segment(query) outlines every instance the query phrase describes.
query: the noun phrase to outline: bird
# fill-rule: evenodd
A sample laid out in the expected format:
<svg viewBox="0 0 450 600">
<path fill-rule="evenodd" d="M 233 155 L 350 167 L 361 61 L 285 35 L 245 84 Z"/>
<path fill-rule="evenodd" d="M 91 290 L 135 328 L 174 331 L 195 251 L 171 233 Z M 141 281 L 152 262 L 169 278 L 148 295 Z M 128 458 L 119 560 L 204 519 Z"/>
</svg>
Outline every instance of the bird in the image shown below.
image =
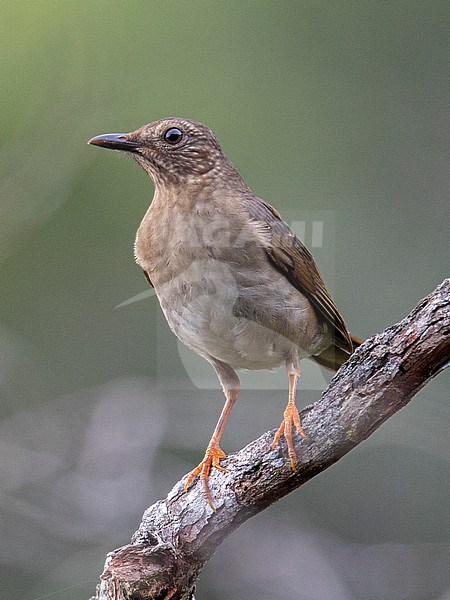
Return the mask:
<svg viewBox="0 0 450 600">
<path fill-rule="evenodd" d="M 210 363 L 215 370 L 225 396 L 225 403 L 202 460 L 187 476 L 184 486 L 186 492 L 198 477 L 201 482 L 203 495 L 212 510 L 216 510 L 209 484 L 210 469 L 226 470 L 220 463 L 226 456 L 220 445 L 225 426 L 240 389 L 240 379 L 235 371 L 273 369 L 285 364 L 288 380 L 288 399 L 281 424 L 273 437 L 272 449 L 284 436 L 291 469 L 297 471 L 297 456 L 293 441 L 293 431 L 306 438 L 296 404 L 296 389 L 300 374 L 300 361 L 308 357 L 328 369 L 337 370 L 363 341 L 349 333 L 346 324 L 327 290 L 311 253 L 294 234 L 276 209 L 253 193 L 223 151 L 217 137 L 209 127 L 191 119 L 171 117 L 157 120 L 128 133 L 111 133 L 94 136 L 87 143 L 130 155 L 153 180 L 154 196 L 137 231 L 134 247 L 135 259 L 155 292 L 170 329 L 183 343 Z"/>
</svg>

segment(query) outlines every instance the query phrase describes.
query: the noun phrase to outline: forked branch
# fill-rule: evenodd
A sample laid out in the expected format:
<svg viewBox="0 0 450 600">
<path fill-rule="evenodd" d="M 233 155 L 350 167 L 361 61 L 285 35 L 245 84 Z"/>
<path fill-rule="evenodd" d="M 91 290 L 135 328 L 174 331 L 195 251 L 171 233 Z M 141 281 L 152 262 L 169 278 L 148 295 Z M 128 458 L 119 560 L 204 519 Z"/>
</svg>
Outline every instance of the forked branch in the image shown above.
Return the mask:
<svg viewBox="0 0 450 600">
<path fill-rule="evenodd" d="M 399 323 L 374 336 L 358 349 L 336 375 L 320 400 L 301 411 L 302 423 L 309 435 L 309 441 L 296 436 L 296 448 L 302 464 L 296 474 L 291 470 L 283 442 L 271 451 L 273 432 L 269 432 L 223 461 L 228 473 L 213 471 L 210 477 L 210 486 L 217 509 L 214 513 L 204 499 L 198 482 L 185 494 L 182 481 L 178 482 L 167 497 L 146 510 L 142 522 L 131 543 L 109 554 L 97 593 L 96 600 L 193 600 L 195 581 L 202 567 L 225 538 L 243 522 L 304 483 L 334 463 L 365 439 L 387 419 L 407 403 L 427 382 L 450 364 L 450 279 L 447 279 Z"/>
</svg>

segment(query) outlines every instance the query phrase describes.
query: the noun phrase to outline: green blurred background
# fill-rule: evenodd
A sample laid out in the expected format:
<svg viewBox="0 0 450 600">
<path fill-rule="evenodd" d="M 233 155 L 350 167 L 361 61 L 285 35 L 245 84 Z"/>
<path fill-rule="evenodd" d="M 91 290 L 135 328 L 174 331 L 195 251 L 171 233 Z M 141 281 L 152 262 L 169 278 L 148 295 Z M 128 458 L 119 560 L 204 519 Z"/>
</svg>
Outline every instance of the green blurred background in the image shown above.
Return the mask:
<svg viewBox="0 0 450 600">
<path fill-rule="evenodd" d="M 174 483 L 199 461 L 221 408 L 223 397 L 208 367 L 181 349 L 165 325 L 155 297 L 114 308 L 147 289 L 144 278 L 133 261 L 133 235 L 152 197 L 152 183 L 131 161 L 86 145 L 88 138 L 104 132 L 127 131 L 164 116 L 185 116 L 208 123 L 254 192 L 276 206 L 288 220 L 304 223 L 306 243 L 311 242 L 310 222 L 321 219 L 328 234 L 314 255 L 352 332 L 365 338 L 400 319 L 448 274 L 449 195 L 445 153 L 448 140 L 448 2 L 433 1 L 177 1 L 37 0 L 0 2 L 1 64 L 0 377 L 0 482 L 1 598 L 28 600 L 45 597 L 84 600 L 93 593 L 107 551 L 127 543 L 146 507 L 166 494 Z M 446 372 L 424 389 L 415 400 L 342 461 L 234 533 L 207 565 L 198 583 L 198 600 L 450 599 L 448 471 L 449 376 Z M 286 393 L 281 374 L 258 379 L 244 378 L 243 390 L 222 442 L 225 451 L 234 451 L 279 423 Z M 318 385 L 304 385 L 300 405 L 319 398 Z M 322 373 L 314 373 L 306 381 L 325 381 Z"/>
</svg>

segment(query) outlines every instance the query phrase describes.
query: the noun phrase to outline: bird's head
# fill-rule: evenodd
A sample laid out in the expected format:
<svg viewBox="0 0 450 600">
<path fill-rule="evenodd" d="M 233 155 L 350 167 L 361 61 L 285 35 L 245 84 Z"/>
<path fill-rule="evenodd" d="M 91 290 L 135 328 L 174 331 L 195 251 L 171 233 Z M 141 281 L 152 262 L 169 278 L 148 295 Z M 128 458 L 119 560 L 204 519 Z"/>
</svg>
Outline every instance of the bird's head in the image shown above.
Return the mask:
<svg viewBox="0 0 450 600">
<path fill-rule="evenodd" d="M 156 185 L 163 185 L 185 183 L 197 179 L 210 172 L 216 172 L 218 176 L 221 171 L 229 169 L 231 165 L 224 155 L 216 136 L 209 128 L 198 122 L 180 118 L 166 118 L 151 123 L 129 133 L 114 133 L 100 135 L 90 139 L 88 143 L 130 154 L 144 169 L 151 177 Z"/>
</svg>

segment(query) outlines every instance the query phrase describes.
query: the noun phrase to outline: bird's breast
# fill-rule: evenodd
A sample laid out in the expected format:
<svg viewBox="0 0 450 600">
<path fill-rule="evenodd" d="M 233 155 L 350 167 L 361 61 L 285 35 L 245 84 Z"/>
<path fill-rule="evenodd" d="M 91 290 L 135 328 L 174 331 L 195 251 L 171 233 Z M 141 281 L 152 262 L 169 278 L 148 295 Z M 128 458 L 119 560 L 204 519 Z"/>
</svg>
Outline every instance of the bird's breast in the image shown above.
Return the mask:
<svg viewBox="0 0 450 600">
<path fill-rule="evenodd" d="M 168 323 L 172 330 L 185 344 L 204 357 L 220 360 L 235 368 L 257 369 L 272 368 L 282 364 L 290 353 L 297 352 L 299 358 L 315 353 L 324 343 L 326 332 L 320 324 L 307 298 L 292 286 L 269 262 L 264 247 L 264 233 L 248 221 L 241 222 L 238 215 L 224 216 L 202 207 L 193 214 L 179 214 L 174 211 L 167 211 L 162 220 L 149 210 L 138 231 L 135 248 L 137 262 L 148 272 Z"/>
</svg>

